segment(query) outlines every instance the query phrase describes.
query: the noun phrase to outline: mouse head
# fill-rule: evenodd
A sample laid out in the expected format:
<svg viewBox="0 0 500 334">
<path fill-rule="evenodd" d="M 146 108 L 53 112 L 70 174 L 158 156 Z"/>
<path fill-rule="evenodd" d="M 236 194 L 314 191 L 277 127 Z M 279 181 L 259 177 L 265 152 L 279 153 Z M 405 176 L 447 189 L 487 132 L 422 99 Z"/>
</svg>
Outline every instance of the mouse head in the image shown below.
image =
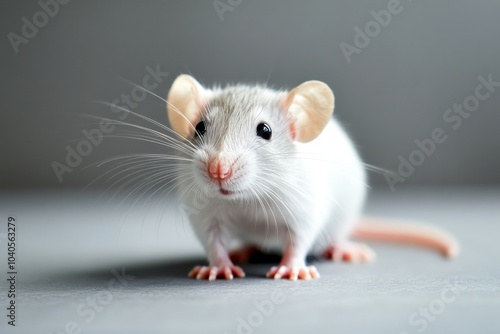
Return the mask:
<svg viewBox="0 0 500 334">
<path fill-rule="evenodd" d="M 168 116 L 172 129 L 195 147 L 189 155 L 193 162 L 189 169 L 198 188 L 206 193 L 228 199 L 261 197 L 282 187 L 287 178 L 286 173 L 293 168 L 296 143 L 306 143 L 312 141 L 323 131 L 333 112 L 334 98 L 332 91 L 326 84 L 318 81 L 308 81 L 289 91 L 276 91 L 260 86 L 250 86 L 238 85 L 225 88 L 208 89 L 199 84 L 194 78 L 188 75 L 180 75 L 174 82 L 168 94 Z"/>
</svg>

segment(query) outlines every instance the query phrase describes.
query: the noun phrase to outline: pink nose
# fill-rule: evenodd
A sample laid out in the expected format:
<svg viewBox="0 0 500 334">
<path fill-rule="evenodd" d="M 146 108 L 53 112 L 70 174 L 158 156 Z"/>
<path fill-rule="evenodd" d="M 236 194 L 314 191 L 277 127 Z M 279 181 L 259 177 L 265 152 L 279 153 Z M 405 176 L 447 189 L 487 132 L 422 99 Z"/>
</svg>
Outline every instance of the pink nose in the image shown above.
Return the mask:
<svg viewBox="0 0 500 334">
<path fill-rule="evenodd" d="M 210 161 L 207 167 L 208 171 L 208 174 L 213 180 L 220 181 L 226 180 L 231 177 L 232 173 L 232 168 L 231 164 L 227 163 L 226 161 L 222 161 L 219 159 L 215 158 Z"/>
</svg>

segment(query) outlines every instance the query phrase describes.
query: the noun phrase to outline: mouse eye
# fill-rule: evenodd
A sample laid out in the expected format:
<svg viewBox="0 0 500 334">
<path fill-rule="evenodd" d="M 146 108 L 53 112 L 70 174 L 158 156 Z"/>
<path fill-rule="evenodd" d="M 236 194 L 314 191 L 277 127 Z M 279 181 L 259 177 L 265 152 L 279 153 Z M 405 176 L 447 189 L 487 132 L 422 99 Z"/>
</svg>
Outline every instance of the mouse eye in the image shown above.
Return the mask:
<svg viewBox="0 0 500 334">
<path fill-rule="evenodd" d="M 270 140 L 272 133 L 271 127 L 266 123 L 261 123 L 257 125 L 256 132 L 257 136 L 261 137 L 266 140 Z"/>
<path fill-rule="evenodd" d="M 195 130 L 195 137 L 200 137 L 206 132 L 206 128 L 205 123 L 204 121 L 201 121 L 196 125 Z"/>
</svg>

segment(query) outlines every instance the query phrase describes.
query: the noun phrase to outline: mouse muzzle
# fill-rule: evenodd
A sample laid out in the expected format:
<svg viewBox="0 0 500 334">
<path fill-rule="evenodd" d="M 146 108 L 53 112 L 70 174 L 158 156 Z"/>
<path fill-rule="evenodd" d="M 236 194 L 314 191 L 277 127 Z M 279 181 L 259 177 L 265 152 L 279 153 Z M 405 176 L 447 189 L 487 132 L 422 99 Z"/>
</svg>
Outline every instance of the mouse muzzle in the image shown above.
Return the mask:
<svg viewBox="0 0 500 334">
<path fill-rule="evenodd" d="M 225 155 L 219 154 L 219 155 L 209 160 L 207 167 L 207 171 L 210 178 L 215 181 L 220 182 L 227 180 L 232 176 L 233 172 L 233 167 L 235 162 L 231 162 Z"/>
</svg>

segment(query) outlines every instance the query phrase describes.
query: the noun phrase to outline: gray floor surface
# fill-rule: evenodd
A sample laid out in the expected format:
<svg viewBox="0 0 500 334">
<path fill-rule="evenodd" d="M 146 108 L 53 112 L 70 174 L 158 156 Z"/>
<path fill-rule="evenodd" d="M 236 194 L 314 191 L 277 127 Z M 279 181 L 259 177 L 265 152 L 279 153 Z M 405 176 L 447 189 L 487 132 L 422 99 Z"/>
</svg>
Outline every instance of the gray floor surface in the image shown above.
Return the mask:
<svg viewBox="0 0 500 334">
<path fill-rule="evenodd" d="M 322 276 L 319 280 L 290 282 L 265 279 L 264 275 L 271 263 L 260 263 L 244 265 L 248 277 L 243 279 L 210 282 L 187 279 L 186 273 L 193 265 L 204 262 L 203 253 L 173 198 L 159 202 L 154 198 L 144 201 L 124 201 L 96 191 L 72 192 L 0 192 L 0 252 L 1 333 L 305 333 L 500 333 L 500 189 L 432 188 L 401 189 L 395 192 L 372 191 L 367 204 L 366 213 L 373 216 L 419 220 L 438 225 L 455 234 L 461 242 L 462 252 L 456 260 L 448 261 L 431 251 L 407 246 L 371 243 L 378 256 L 373 264 L 341 264 L 326 262 L 315 263 Z M 7 325 L 7 292 L 6 219 L 14 215 L 17 225 L 17 316 L 15 328 Z M 273 256 L 255 260 L 273 262 Z"/>
</svg>

